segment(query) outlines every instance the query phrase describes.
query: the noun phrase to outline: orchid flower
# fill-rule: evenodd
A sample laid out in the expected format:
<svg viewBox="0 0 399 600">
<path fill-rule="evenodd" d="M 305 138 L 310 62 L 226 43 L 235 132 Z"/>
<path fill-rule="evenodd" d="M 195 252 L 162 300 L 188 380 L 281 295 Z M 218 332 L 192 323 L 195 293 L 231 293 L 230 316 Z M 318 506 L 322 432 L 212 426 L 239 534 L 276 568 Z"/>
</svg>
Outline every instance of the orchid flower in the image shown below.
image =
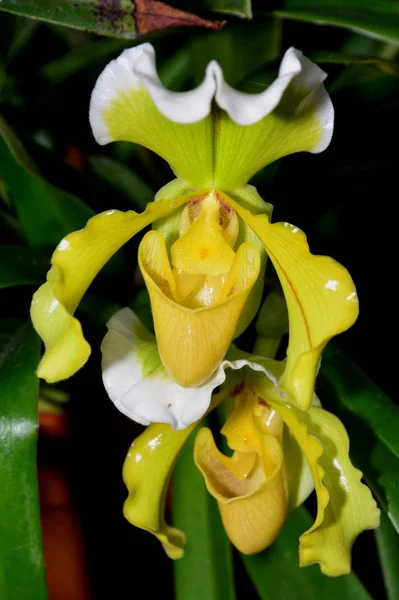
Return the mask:
<svg viewBox="0 0 399 600">
<path fill-rule="evenodd" d="M 153 225 L 140 242 L 138 260 L 150 298 L 156 336 L 146 330 L 131 310 L 123 309 L 111 318 L 102 346 L 104 385 L 112 401 L 126 415 L 149 428 L 131 445 L 123 473 L 130 493 L 124 510 L 129 521 L 156 534 L 172 559 L 182 555 L 183 534 L 165 524 L 162 505 L 169 476 L 179 450 L 203 415 L 228 395 L 235 397 L 235 408 L 222 429 L 234 454 L 231 459 L 219 454 L 209 430 L 199 430 L 194 458 L 204 475 L 209 490 L 217 499 L 228 536 L 242 552 L 255 553 L 273 542 L 289 510 L 304 500 L 310 489 L 311 472 L 320 505 L 314 527 L 302 537 L 301 565 L 318 561 L 326 574 L 336 575 L 348 571 L 350 547 L 359 531 L 377 525 L 378 512 L 367 488 L 360 483 L 360 474 L 349 464 L 347 435 L 337 419 L 313 404 L 315 379 L 323 347 L 333 336 L 349 328 L 357 318 L 358 306 L 354 284 L 346 269 L 329 257 L 311 255 L 304 232 L 287 223 L 271 223 L 272 208 L 247 181 L 261 168 L 283 156 L 300 151 L 319 153 L 327 147 L 332 137 L 334 115 L 331 101 L 324 87 L 325 73 L 292 47 L 284 55 L 277 78 L 263 93 L 251 95 L 235 91 L 225 82 L 220 66 L 212 60 L 200 87 L 179 94 L 165 89 L 157 76 L 153 46 L 145 44 L 126 50 L 106 67 L 96 83 L 90 106 L 90 123 L 99 144 L 122 140 L 142 144 L 168 161 L 177 178 L 162 188 L 142 214 L 110 210 L 90 219 L 86 227 L 63 238 L 55 251 L 46 282 L 34 295 L 31 312 L 33 322 L 46 347 L 37 375 L 52 383 L 70 377 L 86 363 L 91 351 L 74 313 L 93 278 L 118 249 L 146 226 Z M 289 340 L 286 362 L 238 354 L 230 344 L 250 323 L 259 309 L 267 256 L 272 261 L 283 288 L 289 316 Z M 296 439 L 294 452 L 286 454 L 283 421 Z M 294 479 L 304 481 L 300 492 L 290 489 L 294 465 L 302 465 Z M 239 373 L 240 385 L 231 387 L 225 373 Z M 224 382 L 227 392 L 212 393 Z"/>
<path fill-rule="evenodd" d="M 203 386 L 187 390 L 177 385 L 165 372 L 159 355 L 155 336 L 148 332 L 130 309 L 123 309 L 111 318 L 102 347 L 103 357 L 104 383 L 111 398 L 123 413 L 136 420 L 150 411 L 143 404 L 148 401 L 158 414 L 160 385 L 163 389 L 164 419 L 170 424 L 152 423 L 130 446 L 122 473 L 129 492 L 123 511 L 129 522 L 157 536 L 169 557 L 176 559 L 183 557 L 185 542 L 184 533 L 167 524 L 164 517 L 166 492 L 178 454 L 196 427 L 198 421 L 183 427 L 194 403 L 200 415 L 222 402 L 234 399 L 234 405 L 221 431 L 234 455 L 225 457 L 218 449 L 209 428 L 200 428 L 196 435 L 194 457 L 197 466 L 203 473 L 208 490 L 217 501 L 225 529 L 232 543 L 243 553 L 252 554 L 267 548 L 277 536 L 289 513 L 303 502 L 315 488 L 318 506 L 315 524 L 300 537 L 300 565 L 304 566 L 318 562 L 325 575 L 336 576 L 350 572 L 351 548 L 359 532 L 379 526 L 379 511 L 369 489 L 361 481 L 361 472 L 350 463 L 348 437 L 342 424 L 335 416 L 321 408 L 319 400 L 314 394 L 311 407 L 305 411 L 282 396 L 281 383 L 287 363 L 239 351 L 232 346 L 216 372 Z M 276 342 L 275 333 L 278 324 L 263 324 L 263 338 L 257 348 L 271 348 Z M 272 313 L 273 294 L 264 303 L 266 317 Z M 180 424 L 173 415 L 174 410 L 183 417 Z M 223 389 L 214 395 L 216 387 Z"/>
</svg>

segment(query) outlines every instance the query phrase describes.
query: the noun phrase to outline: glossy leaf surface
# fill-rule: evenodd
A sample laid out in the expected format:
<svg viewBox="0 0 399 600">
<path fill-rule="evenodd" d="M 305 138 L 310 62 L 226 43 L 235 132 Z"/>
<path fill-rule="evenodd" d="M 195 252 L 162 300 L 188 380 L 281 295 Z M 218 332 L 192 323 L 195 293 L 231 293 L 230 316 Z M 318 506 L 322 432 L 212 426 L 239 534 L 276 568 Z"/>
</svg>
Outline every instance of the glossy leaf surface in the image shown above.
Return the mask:
<svg viewBox="0 0 399 600">
<path fill-rule="evenodd" d="M 203 7 L 209 10 L 225 14 L 228 14 L 247 19 L 251 19 L 252 15 L 251 0 L 202 0 Z"/>
<path fill-rule="evenodd" d="M 11 319 L 0 321 L 0 403 L 1 407 L 0 426 L 0 443 L 1 449 L 0 474 L 0 598 L 8 598 L 36 600 L 45 600 L 47 596 L 42 551 L 38 490 L 36 475 L 37 412 L 38 380 L 34 372 L 40 355 L 40 343 L 29 321 Z"/>
<path fill-rule="evenodd" d="M 56 246 L 62 237 L 71 231 L 83 227 L 89 218 L 94 215 L 94 211 L 76 197 L 48 183 L 32 170 L 34 168 L 20 142 L 13 132 L 0 119 L 0 177 L 2 177 L 13 206 L 28 240 L 35 247 Z"/>
<path fill-rule="evenodd" d="M 376 530 L 375 534 L 380 562 L 384 577 L 384 581 L 387 594 L 388 600 L 396 600 L 399 596 L 399 574 L 398 570 L 399 558 L 399 537 L 393 526 L 386 515 L 382 513 L 380 527 Z"/>
<path fill-rule="evenodd" d="M 52 0 L 3 0 L 1 4 L 1 9 L 19 15 L 42 20 L 117 38 L 130 39 L 154 31 L 171 27 L 192 25 L 205 27 L 216 28 L 220 26 L 218 22 L 208 21 L 176 9 L 156 0 L 137 0 L 133 3 L 129 0 L 112 1 L 106 0 L 80 0 L 76 2 L 69 0 L 62 1 Z"/>
<path fill-rule="evenodd" d="M 278 590 L 278 595 L 285 600 L 330 600 L 334 598 L 358 600 L 372 600 L 368 593 L 354 574 L 347 575 L 336 578 L 331 578 L 324 576 L 316 565 L 300 569 L 298 562 L 298 539 L 303 532 L 312 525 L 312 520 L 305 508 L 299 507 L 294 511 L 277 538 L 270 548 L 259 554 L 251 556 L 241 555 L 246 569 L 256 588 L 261 600 L 273 600 L 276 596 L 276 590 Z"/>
<path fill-rule="evenodd" d="M 396 0 L 343 0 L 286 0 L 282 9 L 277 10 L 273 13 L 280 17 L 316 23 L 343 27 L 390 42 L 399 42 L 399 6 Z"/>
<path fill-rule="evenodd" d="M 364 55 L 356 55 L 348 53 L 322 52 L 316 52 L 311 54 L 311 59 L 321 66 L 325 69 L 330 65 L 357 66 L 373 66 L 382 72 L 399 78 L 399 66 L 396 62 L 376 56 Z"/>
</svg>

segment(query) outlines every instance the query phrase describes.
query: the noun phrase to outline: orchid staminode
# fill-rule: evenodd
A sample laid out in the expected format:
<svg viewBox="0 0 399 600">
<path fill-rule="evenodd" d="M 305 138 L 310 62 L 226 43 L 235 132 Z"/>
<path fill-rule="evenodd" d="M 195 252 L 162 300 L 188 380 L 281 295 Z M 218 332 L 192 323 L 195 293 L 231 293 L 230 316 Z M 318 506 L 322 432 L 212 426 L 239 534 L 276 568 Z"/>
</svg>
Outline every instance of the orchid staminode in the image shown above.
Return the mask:
<svg viewBox="0 0 399 600">
<path fill-rule="evenodd" d="M 130 451 L 124 468 L 125 480 L 131 494 L 124 510 L 129 521 L 156 534 L 173 559 L 182 555 L 182 534 L 165 525 L 161 512 L 165 489 L 177 453 L 197 422 L 225 396 L 212 393 L 233 372 L 253 373 L 241 378 L 242 388 L 235 388 L 236 408 L 223 428 L 236 458 L 223 458 L 215 447 L 210 432 L 199 431 L 195 461 L 204 474 L 209 490 L 217 498 L 229 537 L 242 551 L 257 552 L 273 541 L 287 514 L 291 494 L 287 493 L 289 465 L 282 446 L 283 422 L 291 429 L 308 462 L 319 499 L 319 513 L 314 528 L 318 543 L 303 543 L 301 564 L 319 561 L 325 573 L 336 575 L 348 571 L 350 546 L 358 532 L 377 523 L 375 505 L 368 490 L 353 475 L 347 453 L 347 441 L 341 425 L 313 407 L 315 379 L 322 351 L 330 338 L 352 326 L 358 315 L 356 289 L 346 269 L 329 257 L 311 255 L 304 233 L 288 223 L 271 223 L 272 208 L 247 181 L 259 170 L 279 158 L 299 151 L 322 152 L 331 140 L 334 117 L 333 105 L 324 87 L 325 72 L 292 47 L 284 54 L 277 79 L 262 93 L 251 95 L 233 90 L 224 80 L 220 66 L 212 60 L 201 85 L 192 91 L 177 93 L 165 89 L 157 76 L 154 47 L 147 43 L 125 51 L 105 68 L 94 87 L 90 107 L 90 125 L 99 144 L 122 140 L 142 144 L 169 162 L 177 178 L 162 188 L 142 214 L 110 210 L 92 218 L 84 229 L 67 235 L 56 248 L 47 280 L 34 295 L 31 311 L 33 324 L 47 346 L 37 375 L 52 383 L 70 377 L 86 363 L 91 351 L 74 313 L 93 278 L 118 249 L 143 228 L 153 225 L 140 242 L 138 260 L 150 298 L 156 337 L 147 331 L 129 309 L 123 309 L 110 320 L 103 344 L 103 379 L 109 397 L 124 414 L 149 428 L 133 443 L 141 458 L 132 462 Z M 260 306 L 267 257 L 272 261 L 284 291 L 289 317 L 289 341 L 285 363 L 266 358 L 232 357 L 232 341 L 249 326 Z M 324 485 L 320 457 L 325 447 L 311 427 L 315 421 L 324 435 L 342 444 L 343 462 L 353 484 L 348 507 L 360 497 L 365 519 L 350 526 L 351 507 L 348 514 L 325 544 L 337 555 L 340 542 L 343 559 L 326 559 L 321 538 L 324 514 L 333 503 L 334 493 Z M 229 435 L 231 420 L 249 427 L 254 412 L 263 410 L 276 412 L 269 425 L 253 426 L 253 444 L 245 449 L 240 440 Z M 235 527 L 234 511 L 253 511 L 253 531 L 259 528 L 260 538 L 243 541 Z M 260 505 L 274 503 L 275 527 L 271 532 L 264 523 L 255 527 Z M 230 492 L 221 483 L 224 477 L 230 478 Z M 152 468 L 159 478 L 147 478 Z"/>
</svg>

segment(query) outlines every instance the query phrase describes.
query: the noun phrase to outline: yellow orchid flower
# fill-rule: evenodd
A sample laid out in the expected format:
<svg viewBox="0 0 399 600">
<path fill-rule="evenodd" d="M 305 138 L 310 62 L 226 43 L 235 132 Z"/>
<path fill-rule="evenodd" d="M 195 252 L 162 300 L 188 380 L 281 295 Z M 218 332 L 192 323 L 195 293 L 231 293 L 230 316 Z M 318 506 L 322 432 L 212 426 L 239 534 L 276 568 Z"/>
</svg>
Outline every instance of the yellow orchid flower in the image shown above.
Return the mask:
<svg viewBox="0 0 399 600">
<path fill-rule="evenodd" d="M 119 379 L 113 374 L 111 381 L 125 381 L 130 378 L 129 391 L 114 390 L 114 401 L 124 414 L 142 414 L 144 399 L 150 398 L 154 407 L 158 404 L 159 389 L 162 385 L 165 421 L 172 410 L 187 416 L 194 402 L 200 415 L 230 397 L 234 399 L 234 407 L 221 431 L 233 453 L 229 458 L 218 450 L 210 429 L 200 428 L 195 439 L 194 461 L 204 476 L 207 488 L 217 501 L 226 533 L 237 549 L 246 554 L 256 553 L 268 547 L 277 536 L 288 514 L 303 502 L 315 488 L 319 507 L 313 526 L 300 537 L 299 558 L 301 567 L 318 562 L 325 575 L 336 576 L 348 573 L 351 567 L 351 548 L 358 534 L 379 525 L 379 511 L 369 489 L 361 481 L 361 473 L 351 463 L 349 456 L 349 441 L 342 423 L 330 413 L 322 409 L 316 396 L 308 410 L 303 410 L 283 398 L 282 384 L 288 363 L 245 353 L 231 347 L 216 373 L 205 385 L 187 390 L 180 389 L 164 371 L 157 349 L 155 337 L 147 331 L 131 311 L 123 308 L 108 324 L 109 329 L 103 344 L 105 385 L 110 386 L 106 375 L 118 363 Z M 198 423 L 191 423 L 182 429 L 176 421 L 173 425 L 177 432 L 165 423 L 153 423 L 131 444 L 124 464 L 123 475 L 129 494 L 124 507 L 125 517 L 134 525 L 156 535 L 170 558 L 177 559 L 184 555 L 185 533 L 166 524 L 164 516 L 166 492 L 178 454 Z M 137 346 L 141 347 L 141 363 L 146 365 L 146 376 L 143 380 L 139 369 L 133 375 L 131 367 Z M 274 337 L 263 338 L 263 347 L 273 346 Z M 224 384 L 224 390 L 212 396 L 213 389 Z M 118 344 L 121 354 L 116 357 L 114 349 Z"/>
<path fill-rule="evenodd" d="M 157 535 L 171 558 L 179 558 L 183 553 L 184 535 L 164 522 L 163 507 L 167 484 L 179 450 L 203 415 L 229 394 L 235 398 L 235 407 L 223 429 L 234 456 L 227 458 L 218 451 L 209 430 L 199 430 L 194 456 L 210 491 L 217 499 L 228 536 L 242 552 L 255 553 L 273 542 L 289 510 L 301 503 L 315 485 L 319 507 L 316 523 L 301 539 L 300 564 L 319 562 L 324 573 L 335 575 L 349 571 L 351 545 L 358 532 L 377 525 L 378 510 L 348 458 L 348 441 L 342 426 L 333 416 L 313 404 L 315 378 L 322 350 L 330 338 L 351 326 L 358 314 L 356 291 L 348 272 L 331 258 L 311 255 L 304 232 L 287 223 L 271 223 L 272 206 L 262 200 L 248 179 L 261 168 L 279 158 L 298 151 L 322 152 L 332 137 L 334 111 L 323 84 L 326 74 L 292 47 L 284 55 L 277 78 L 262 94 L 248 95 L 228 87 L 218 64 L 212 61 L 199 88 L 177 94 L 163 88 L 156 71 L 154 50 L 149 43 L 125 51 L 107 66 L 97 81 L 90 104 L 90 122 L 96 139 L 101 145 L 122 139 L 146 146 L 169 162 L 177 178 L 161 189 L 143 213 L 108 211 L 91 219 L 83 230 L 69 234 L 56 248 L 47 280 L 34 295 L 31 311 L 33 324 L 47 346 L 37 374 L 50 383 L 70 377 L 86 363 L 91 351 L 74 313 L 91 282 L 110 257 L 135 234 L 152 224 L 139 247 L 138 260 L 150 297 L 156 336 L 148 332 L 130 309 L 122 309 L 111 318 L 102 346 L 104 386 L 119 411 L 149 428 L 131 445 L 124 467 L 124 478 L 129 491 L 124 513 L 130 522 Z M 289 341 L 286 363 L 236 352 L 230 344 L 253 320 L 260 304 L 267 256 L 272 261 L 283 288 L 289 316 Z M 222 383 L 226 391 L 212 394 Z"/>
<path fill-rule="evenodd" d="M 222 430 L 233 453 L 231 458 L 224 456 L 216 447 L 210 429 L 201 428 L 195 441 L 195 462 L 204 475 L 208 490 L 217 500 L 225 529 L 232 543 L 243 553 L 252 554 L 268 547 L 278 535 L 288 512 L 303 502 L 314 487 L 317 495 L 318 510 L 314 525 L 300 537 L 299 560 L 301 567 L 318 562 L 323 573 L 332 577 L 349 573 L 351 568 L 351 548 L 357 536 L 363 531 L 379 526 L 379 511 L 368 487 L 361 483 L 362 473 L 352 465 L 349 456 L 349 440 L 343 425 L 335 416 L 320 407 L 317 398 L 309 410 L 304 411 L 283 401 L 272 381 L 263 376 L 254 375 L 248 377 L 235 396 L 235 407 Z M 298 446 L 303 454 L 302 458 L 298 458 Z"/>
<path fill-rule="evenodd" d="M 295 403 L 305 408 L 310 405 L 315 373 L 321 350 L 330 337 L 350 326 L 357 316 L 356 292 L 347 271 L 331 259 L 310 255 L 304 234 L 286 223 L 270 224 L 271 206 L 263 201 L 247 181 L 261 167 L 284 155 L 299 151 L 322 152 L 330 142 L 333 125 L 333 107 L 323 84 L 325 73 L 292 47 L 287 51 L 282 61 L 277 79 L 261 94 L 251 95 L 238 92 L 226 84 L 219 66 L 214 60 L 208 65 L 203 83 L 191 92 L 175 93 L 163 88 L 156 71 L 154 49 L 149 43 L 125 51 L 105 68 L 93 91 L 90 108 L 90 122 L 96 139 L 101 145 L 116 140 L 129 140 L 146 146 L 168 160 L 178 177 L 160 191 L 142 214 L 111 210 L 92 218 L 83 230 L 69 234 L 55 250 L 46 283 L 34 295 L 31 313 L 34 325 L 45 343 L 46 349 L 37 374 L 51 383 L 69 377 L 87 362 L 91 350 L 74 313 L 84 293 L 100 269 L 123 244 L 146 226 L 153 224 L 153 230 L 146 234 L 139 248 L 139 263 L 150 295 L 156 336 L 163 364 L 168 374 L 183 387 L 201 386 L 216 372 L 232 340 L 246 328 L 258 309 L 263 287 L 263 276 L 267 254 L 271 257 L 285 290 L 291 321 L 287 371 L 283 387 Z"/>
</svg>

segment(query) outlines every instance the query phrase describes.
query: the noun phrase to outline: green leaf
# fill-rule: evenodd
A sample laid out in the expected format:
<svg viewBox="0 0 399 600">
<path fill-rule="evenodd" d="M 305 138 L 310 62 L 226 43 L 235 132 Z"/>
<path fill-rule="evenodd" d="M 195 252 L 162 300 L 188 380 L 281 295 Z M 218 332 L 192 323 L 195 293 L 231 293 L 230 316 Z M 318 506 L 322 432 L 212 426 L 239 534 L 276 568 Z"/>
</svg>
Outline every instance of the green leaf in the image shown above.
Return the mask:
<svg viewBox="0 0 399 600">
<path fill-rule="evenodd" d="M 346 355 L 330 344 L 324 352 L 319 381 L 319 397 L 324 407 L 338 416 L 344 424 L 350 437 L 350 454 L 355 465 L 362 470 L 365 479 L 395 527 L 399 532 L 399 489 L 397 485 L 397 478 L 399 470 L 399 439 L 397 433 L 399 418 L 399 408 L 373 383 L 361 371 Z"/>
<path fill-rule="evenodd" d="M 305 508 L 299 507 L 294 511 L 271 547 L 263 552 L 252 556 L 241 555 L 245 567 L 256 588 L 261 600 L 274 600 L 277 596 L 286 600 L 330 600 L 338 598 L 352 600 L 371 600 L 370 596 L 361 583 L 354 574 L 334 578 L 330 578 L 323 575 L 317 565 L 304 568 L 299 568 L 298 542 L 299 536 L 312 525 L 312 520 Z"/>
<path fill-rule="evenodd" d="M 112 58 L 123 51 L 124 49 L 132 47 L 142 41 L 140 39 L 136 42 L 121 40 L 107 39 L 101 39 L 85 45 L 79 45 L 63 56 L 45 64 L 40 70 L 40 74 L 53 83 L 57 84 L 62 82 L 70 77 L 94 64 L 103 62 L 105 59 Z M 185 47 L 180 51 L 175 52 L 160 63 L 158 70 L 160 78 L 164 85 L 171 89 L 180 90 L 184 85 L 189 75 L 190 67 L 190 58 Z M 33 21 L 25 21 L 29 23 L 36 23 Z"/>
<path fill-rule="evenodd" d="M 0 465 L 0 598 L 14 599 L 45 600 L 47 596 L 42 549 L 36 465 L 38 386 L 38 380 L 34 372 L 40 357 L 40 342 L 29 322 L 14 319 L 0 321 L 0 368 L 1 372 L 0 391 L 1 416 L 0 429 L 1 460 Z"/>
<path fill-rule="evenodd" d="M 3 227 L 3 234 L 6 229 L 8 233 L 12 235 L 13 241 L 26 242 L 26 238 L 22 229 L 18 221 L 15 216 L 11 215 L 7 211 L 0 210 L 0 231 Z M 1 182 L 0 185 L 1 188 Z"/>
<path fill-rule="evenodd" d="M 17 136 L 0 115 L 0 135 L 3 139 L 5 143 L 8 147 L 14 158 L 20 162 L 25 168 L 29 170 L 34 174 L 39 175 L 38 171 L 34 163 Z M 0 167 L 3 171 L 5 170 L 0 163 Z"/>
<path fill-rule="evenodd" d="M 8 49 L 7 54 L 6 61 L 8 64 L 11 60 L 15 59 L 30 41 L 35 33 L 38 27 L 38 22 L 32 21 L 22 18 L 16 18 L 14 29 L 14 33 L 12 41 Z"/>
<path fill-rule="evenodd" d="M 236 87 L 244 80 L 274 59 L 280 56 L 281 46 L 281 24 L 279 20 L 269 18 L 249 23 L 244 27 L 229 23 L 219 32 L 206 32 L 190 39 L 189 49 L 192 61 L 191 71 L 194 77 L 194 84 L 198 85 L 202 80 L 207 65 L 212 59 L 217 60 L 222 68 L 226 80 L 231 86 Z"/>
<path fill-rule="evenodd" d="M 16 245 L 4 245 L 0 247 L 0 288 L 23 285 L 36 284 L 41 284 L 45 276 L 46 271 L 49 266 L 49 261 L 44 257 L 42 253 L 26 246 Z"/>
<path fill-rule="evenodd" d="M 16 210 L 18 218 L 29 242 L 36 247 L 55 246 L 65 235 L 74 230 L 82 228 L 91 217 L 96 213 L 76 197 L 50 184 L 38 175 L 32 171 L 32 163 L 18 139 L 0 117 L 0 176 L 3 180 L 12 203 Z"/>
<path fill-rule="evenodd" d="M 386 52 L 386 46 L 383 41 L 374 39 L 357 33 L 348 33 L 339 51 L 342 52 L 353 55 L 360 55 L 383 56 L 387 59 Z"/>
<path fill-rule="evenodd" d="M 399 4 L 396 0 L 285 0 L 282 9 L 276 10 L 273 14 L 279 17 L 343 27 L 383 40 L 396 43 L 399 41 Z"/>
<path fill-rule="evenodd" d="M 353 94 L 359 99 L 359 108 L 365 104 L 369 104 L 372 109 L 375 113 L 379 112 L 383 114 L 387 112 L 386 107 L 386 103 L 389 96 L 397 97 L 397 92 L 398 84 L 397 77 L 392 77 L 392 73 L 385 72 L 374 65 L 354 65 L 342 70 L 334 80 L 329 87 L 329 92 L 336 97 L 338 93 L 345 92 L 347 99 Z M 356 161 L 350 168 L 356 168 Z"/>
<path fill-rule="evenodd" d="M 339 398 L 340 403 L 347 408 L 372 429 L 381 442 L 383 442 L 394 456 L 399 460 L 399 435 L 398 437 L 399 408 L 383 391 L 364 375 L 354 362 L 335 346 L 330 344 L 326 349 L 323 355 L 322 373 L 329 379 L 336 375 L 337 377 L 334 388 Z"/>
<path fill-rule="evenodd" d="M 124 196 L 131 201 L 134 206 L 139 209 L 144 210 L 147 204 L 154 200 L 154 192 L 150 186 L 138 175 L 120 162 L 106 156 L 96 155 L 90 157 L 90 164 L 96 175 L 120 192 Z"/>
<path fill-rule="evenodd" d="M 174 562 L 176 600 L 234 600 L 231 546 L 224 531 L 215 499 L 207 492 L 203 477 L 195 465 L 193 458 L 193 452 L 196 432 L 193 432 L 180 455 L 174 472 L 173 485 L 173 525 L 183 530 L 186 536 L 186 545 L 185 554 L 183 558 Z"/>
<path fill-rule="evenodd" d="M 266 297 L 259 312 L 255 325 L 258 336 L 269 338 L 269 337 L 276 338 L 285 335 L 289 330 L 289 323 L 287 305 L 283 295 L 272 290 Z"/>
<path fill-rule="evenodd" d="M 126 48 L 135 45 L 121 40 L 107 39 L 101 39 L 90 44 L 83 46 L 78 46 L 60 58 L 58 58 L 44 65 L 40 72 L 45 78 L 56 84 L 63 82 L 70 77 L 96 63 L 108 58 L 112 55 L 122 52 Z"/>
<path fill-rule="evenodd" d="M 120 0 L 116 1 L 102 0 L 47 0 L 3 0 L 0 4 L 0 9 L 9 12 L 23 16 L 46 21 L 115 38 L 132 39 L 149 32 L 178 26 L 193 25 L 217 29 L 221 27 L 221 23 L 206 20 L 173 8 L 161 2 L 152 0 Z"/>
<path fill-rule="evenodd" d="M 380 526 L 375 532 L 378 552 L 384 577 L 384 581 L 387 593 L 388 600 L 397 600 L 399 597 L 399 573 L 398 569 L 399 561 L 399 537 L 388 518 L 384 513 L 382 513 Z"/>
<path fill-rule="evenodd" d="M 57 0 L 19 0 L 16 4 L 15 0 L 3 0 L 0 9 L 24 16 L 69 26 L 74 28 L 86 30 L 105 35 L 130 39 L 136 37 L 136 23 L 133 15 L 134 9 L 133 3 L 124 1 L 116 3 L 109 3 L 93 0 L 79 0 L 75 2 L 68 0 L 61 2 Z"/>
<path fill-rule="evenodd" d="M 158 72 L 160 79 L 165 87 L 174 91 L 182 91 L 189 77 L 191 67 L 190 60 L 190 56 L 187 50 L 186 45 L 180 50 L 176 51 L 164 60 L 163 60 L 158 69 Z"/>
<path fill-rule="evenodd" d="M 252 15 L 251 0 L 202 0 L 201 4 L 205 8 L 211 11 L 220 13 L 233 15 L 245 19 L 251 19 Z"/>
<path fill-rule="evenodd" d="M 309 58 L 313 61 L 319 64 L 335 64 L 347 66 L 351 66 L 355 65 L 360 66 L 373 66 L 383 72 L 399 78 L 399 65 L 395 62 L 372 56 L 363 56 L 344 53 L 324 52 L 315 52 L 309 54 Z"/>
</svg>

